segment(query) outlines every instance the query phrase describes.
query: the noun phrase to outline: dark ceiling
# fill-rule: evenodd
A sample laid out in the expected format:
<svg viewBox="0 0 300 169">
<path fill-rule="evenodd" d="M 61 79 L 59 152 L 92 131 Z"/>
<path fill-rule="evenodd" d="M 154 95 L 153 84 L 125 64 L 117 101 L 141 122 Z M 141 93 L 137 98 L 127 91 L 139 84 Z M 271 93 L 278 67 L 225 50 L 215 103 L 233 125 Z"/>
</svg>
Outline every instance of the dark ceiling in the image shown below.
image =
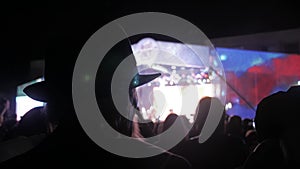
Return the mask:
<svg viewBox="0 0 300 169">
<path fill-rule="evenodd" d="M 29 61 L 42 58 L 49 37 L 60 36 L 61 30 L 73 32 L 73 28 L 81 31 L 74 32 L 78 37 L 81 33 L 90 35 L 106 23 L 125 15 L 137 12 L 153 11 L 162 12 L 173 14 L 188 20 L 200 28 L 209 38 L 213 38 L 265 32 L 295 28 L 300 27 L 299 18 L 297 18 L 298 9 L 297 5 L 288 3 L 280 4 L 276 2 L 263 4 L 243 1 L 235 2 L 228 1 L 220 3 L 209 1 L 200 1 L 193 3 L 186 1 L 177 2 L 173 1 L 160 1 L 156 2 L 150 1 L 123 2 L 106 0 L 99 3 L 77 3 L 73 2 L 57 3 L 49 2 L 44 3 L 12 2 L 6 5 L 1 5 L 1 47 L 1 60 L 0 75 L 14 75 L 27 70 Z"/>
</svg>

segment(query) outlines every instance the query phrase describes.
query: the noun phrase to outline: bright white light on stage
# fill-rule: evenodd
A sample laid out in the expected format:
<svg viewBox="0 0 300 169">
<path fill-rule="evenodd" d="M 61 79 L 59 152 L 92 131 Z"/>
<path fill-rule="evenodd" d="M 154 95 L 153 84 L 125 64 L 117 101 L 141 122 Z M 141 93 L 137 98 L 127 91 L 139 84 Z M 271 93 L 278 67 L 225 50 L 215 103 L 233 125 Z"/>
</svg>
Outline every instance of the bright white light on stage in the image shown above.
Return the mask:
<svg viewBox="0 0 300 169">
<path fill-rule="evenodd" d="M 20 96 L 16 97 L 16 110 L 17 120 L 19 121 L 23 115 L 33 108 L 36 107 L 43 106 L 44 104 L 45 103 L 34 100 L 27 96 Z"/>
<path fill-rule="evenodd" d="M 161 87 L 155 87 L 153 90 L 153 96 L 154 100 L 153 101 L 153 105 L 156 111 L 155 117 L 161 121 L 165 120 L 166 117 L 171 113 L 170 110 L 173 110 L 176 114 L 181 111 L 182 101 L 181 102 L 182 94 L 180 88 L 176 86 L 170 86 L 166 87 L 165 86 Z"/>
<path fill-rule="evenodd" d="M 232 108 L 232 104 L 233 103 L 229 102 L 225 105 L 225 109 L 226 111 Z"/>
<path fill-rule="evenodd" d="M 206 96 L 210 96 L 213 97 L 214 95 L 214 86 L 211 84 L 204 84 L 202 85 L 177 86 L 170 86 L 154 87 L 153 90 L 153 106 L 156 112 L 154 116 L 160 120 L 160 121 L 164 121 L 167 116 L 171 113 L 170 111 L 171 109 L 173 113 L 180 115 L 186 116 L 189 120 L 191 123 L 193 119 L 197 105 L 200 99 Z M 188 106 L 186 106 L 183 110 L 182 108 L 183 100 L 189 101 L 187 102 Z"/>
<path fill-rule="evenodd" d="M 297 84 L 300 85 L 300 81 L 298 81 Z"/>
<path fill-rule="evenodd" d="M 26 83 L 21 84 L 18 86 L 17 87 L 17 95 L 15 99 L 16 101 L 16 110 L 17 120 L 19 121 L 23 115 L 29 111 L 31 109 L 35 107 L 43 106 L 45 103 L 34 100 L 27 96 L 23 91 L 26 86 L 39 82 L 43 81 L 44 79 L 43 77 L 32 80 Z"/>
</svg>

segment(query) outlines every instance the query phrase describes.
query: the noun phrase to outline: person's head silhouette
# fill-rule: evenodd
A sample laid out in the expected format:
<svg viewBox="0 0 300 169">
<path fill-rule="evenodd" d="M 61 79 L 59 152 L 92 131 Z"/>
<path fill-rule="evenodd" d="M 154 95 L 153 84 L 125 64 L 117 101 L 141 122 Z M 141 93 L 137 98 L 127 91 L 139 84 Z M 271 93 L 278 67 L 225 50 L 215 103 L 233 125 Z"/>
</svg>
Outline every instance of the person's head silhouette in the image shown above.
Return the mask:
<svg viewBox="0 0 300 169">
<path fill-rule="evenodd" d="M 61 39 L 54 39 L 48 47 L 46 51 L 47 54 L 45 58 L 45 81 L 34 84 L 27 87 L 23 90 L 26 94 L 36 100 L 42 101 L 47 103 L 47 109 L 50 121 L 57 122 L 64 118 L 64 123 L 68 122 L 75 117 L 72 99 L 72 79 L 73 71 L 76 60 L 84 41 L 79 39 L 74 39 L 71 37 L 62 36 Z M 99 107 L 103 115 L 106 119 L 115 129 L 117 128 L 124 130 L 127 128 L 121 124 L 128 124 L 128 120 L 126 119 L 116 111 L 112 98 L 111 89 L 112 76 L 118 65 L 128 56 L 132 56 L 132 51 L 127 39 L 125 39 L 117 44 L 108 51 L 101 63 L 97 72 L 95 84 L 96 84 L 95 92 Z M 138 73 L 137 68 L 133 67 L 132 69 L 137 72 L 125 89 L 128 93 L 130 101 L 133 107 L 137 108 L 137 98 L 135 95 L 135 90 L 137 87 L 147 83 L 160 76 L 160 73 L 146 74 Z M 126 129 L 126 133 L 131 134 Z"/>
</svg>

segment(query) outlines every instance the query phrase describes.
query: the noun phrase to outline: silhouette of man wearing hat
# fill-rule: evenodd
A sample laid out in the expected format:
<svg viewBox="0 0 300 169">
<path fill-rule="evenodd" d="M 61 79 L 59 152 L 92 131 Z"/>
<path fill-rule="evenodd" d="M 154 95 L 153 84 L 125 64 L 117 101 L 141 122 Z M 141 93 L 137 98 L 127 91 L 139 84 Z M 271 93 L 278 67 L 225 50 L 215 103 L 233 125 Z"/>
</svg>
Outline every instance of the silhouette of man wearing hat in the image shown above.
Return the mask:
<svg viewBox="0 0 300 169">
<path fill-rule="evenodd" d="M 11 159 L 3 163 L 4 166 L 15 167 L 26 165 L 34 167 L 47 164 L 50 167 L 66 167 L 82 165 L 89 166 L 93 166 L 97 165 L 108 166 L 113 168 L 120 165 L 133 168 L 171 168 L 175 167 L 186 168 L 190 167 L 188 162 L 181 157 L 170 153 L 155 146 L 149 145 L 150 149 L 156 149 L 163 154 L 147 158 L 132 159 L 118 156 L 104 150 L 98 146 L 89 138 L 81 127 L 76 116 L 72 100 L 72 73 L 76 59 L 86 37 L 82 36 L 80 41 L 77 37 L 63 35 L 60 39 L 52 40 L 47 52 L 45 63 L 45 81 L 31 85 L 23 90 L 26 94 L 36 100 L 47 102 L 47 112 L 50 123 L 57 125 L 57 128 L 50 134 L 37 146 L 28 152 L 20 156 Z M 132 121 L 125 118 L 116 111 L 114 104 L 111 98 L 110 87 L 111 80 L 114 70 L 123 59 L 132 53 L 131 48 L 127 40 L 123 40 L 116 45 L 117 47 L 109 51 L 100 65 L 96 79 L 96 95 L 99 106 L 103 115 L 109 124 L 120 133 L 131 136 L 132 128 Z M 133 107 L 137 108 L 137 98 L 134 96 L 135 88 L 139 86 L 147 83 L 161 75 L 157 73 L 149 75 L 136 74 L 128 87 L 129 98 Z M 113 57 L 118 60 L 112 60 Z"/>
</svg>

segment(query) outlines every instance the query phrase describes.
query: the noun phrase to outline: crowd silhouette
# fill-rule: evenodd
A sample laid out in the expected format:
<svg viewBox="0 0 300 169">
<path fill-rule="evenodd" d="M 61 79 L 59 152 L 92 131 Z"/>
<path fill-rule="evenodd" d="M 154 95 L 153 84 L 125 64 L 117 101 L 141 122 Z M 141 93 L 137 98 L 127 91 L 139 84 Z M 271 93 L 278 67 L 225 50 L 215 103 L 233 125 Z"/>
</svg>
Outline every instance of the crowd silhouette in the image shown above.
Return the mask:
<svg viewBox="0 0 300 169">
<path fill-rule="evenodd" d="M 298 165 L 300 148 L 299 143 L 299 127 L 297 115 L 300 103 L 300 86 L 293 86 L 287 91 L 281 91 L 266 97 L 258 104 L 255 119 L 243 119 L 237 115 L 228 117 L 224 106 L 217 97 L 203 97 L 199 102 L 195 114 L 194 124 L 189 123 L 186 117 L 172 113 L 164 120 L 156 123 L 151 121 L 140 123 L 141 115 L 136 111 L 129 112 L 131 120 L 126 119 L 118 113 L 111 99 L 110 90 L 110 77 L 113 72 L 109 69 L 113 64 L 110 59 L 104 60 L 107 70 L 100 70 L 99 74 L 106 76 L 98 84 L 100 89 L 95 89 L 100 108 L 105 118 L 114 129 L 131 137 L 140 138 L 139 144 L 148 144 L 143 139 L 161 134 L 170 128 L 177 119 L 181 122 L 176 126 L 177 132 L 181 132 L 186 135 L 177 145 L 169 150 L 163 150 L 159 147 L 149 144 L 151 149 L 156 149 L 163 153 L 153 157 L 132 159 L 118 156 L 104 150 L 91 141 L 81 127 L 74 112 L 71 87 L 72 72 L 75 60 L 57 61 L 58 57 L 63 55 L 72 58 L 77 55 L 81 43 L 74 46 L 69 39 L 69 45 L 64 41 L 59 42 L 55 41 L 55 47 L 50 46 L 50 55 L 55 57 L 46 57 L 45 82 L 42 82 L 42 86 L 38 86 L 39 91 L 35 91 L 38 84 L 26 88 L 25 92 L 34 99 L 46 101 L 47 106 L 35 108 L 26 113 L 19 122 L 14 121 L 5 116 L 9 108 L 7 99 L 1 100 L 0 110 L 1 114 L 0 129 L 1 135 L 0 149 L 2 165 L 10 168 L 27 166 L 34 167 L 48 165 L 48 167 L 69 167 L 75 165 L 83 165 L 88 166 L 99 165 L 108 166 L 114 168 L 121 164 L 123 167 L 136 168 L 211 168 L 234 169 L 267 168 L 291 168 Z M 221 119 L 213 133 L 204 143 L 199 143 L 199 138 L 208 116 L 212 105 L 223 111 Z M 138 74 L 139 84 L 135 84 L 129 88 L 129 94 L 132 107 L 138 110 L 135 88 L 157 78 L 159 74 L 151 77 Z M 107 54 L 108 58 L 131 53 L 130 47 L 126 41 L 122 41 L 117 48 Z M 27 148 L 16 149 L 21 144 L 26 144 Z M 157 140 L 157 142 L 165 142 L 169 140 Z M 15 150 L 11 156 L 10 148 Z M 58 76 L 64 71 L 64 76 Z"/>
</svg>

